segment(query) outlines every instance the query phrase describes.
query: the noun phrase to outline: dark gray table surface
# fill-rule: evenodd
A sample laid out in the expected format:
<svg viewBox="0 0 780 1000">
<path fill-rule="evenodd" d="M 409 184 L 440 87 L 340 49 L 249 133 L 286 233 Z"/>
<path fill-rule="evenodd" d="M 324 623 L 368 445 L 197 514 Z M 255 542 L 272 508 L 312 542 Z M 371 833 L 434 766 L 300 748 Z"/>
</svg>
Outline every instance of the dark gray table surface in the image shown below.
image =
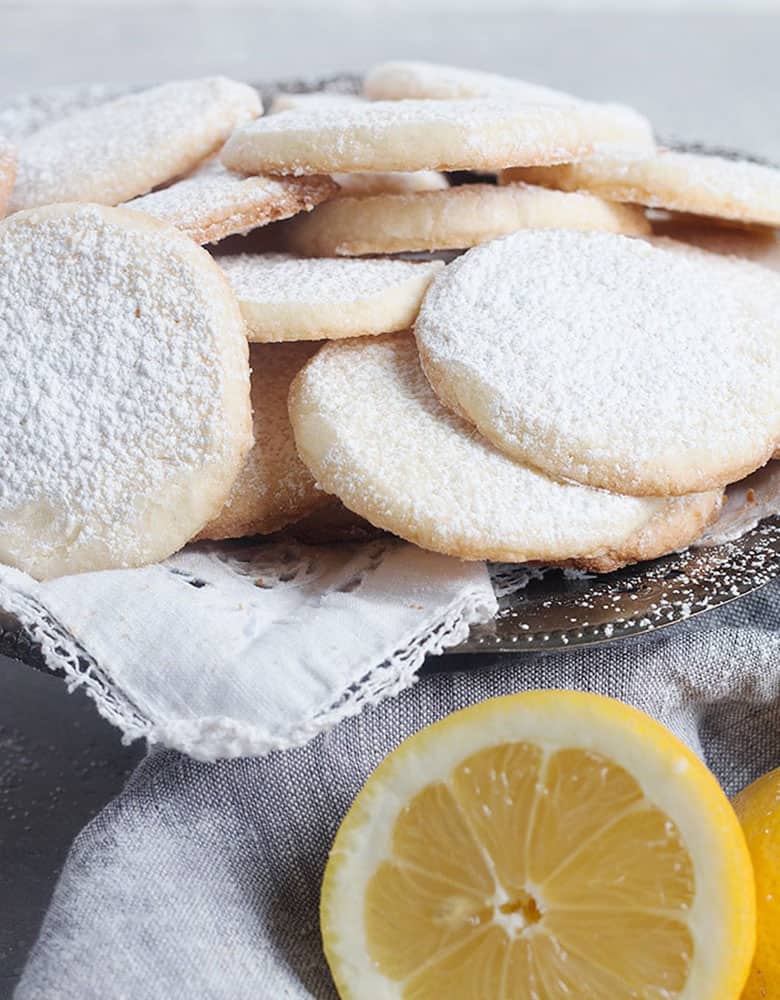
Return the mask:
<svg viewBox="0 0 780 1000">
<path fill-rule="evenodd" d="M 118 790 L 144 752 L 141 744 L 123 748 L 119 732 L 102 719 L 82 691 L 69 694 L 60 678 L 33 670 L 0 655 L 0 1000 L 10 997 L 29 950 L 34 941 L 60 869 L 74 836 Z"/>
</svg>

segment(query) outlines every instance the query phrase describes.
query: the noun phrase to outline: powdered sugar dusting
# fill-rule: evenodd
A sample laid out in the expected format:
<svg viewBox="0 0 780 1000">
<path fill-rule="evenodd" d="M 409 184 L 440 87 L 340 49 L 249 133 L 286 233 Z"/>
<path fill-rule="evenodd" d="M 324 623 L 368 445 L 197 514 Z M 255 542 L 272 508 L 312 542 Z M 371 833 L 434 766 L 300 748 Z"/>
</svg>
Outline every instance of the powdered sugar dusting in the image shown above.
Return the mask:
<svg viewBox="0 0 780 1000">
<path fill-rule="evenodd" d="M 226 384 L 235 380 L 238 392 L 247 370 L 240 371 L 238 347 L 231 366 L 219 342 L 225 336 L 224 293 L 216 267 L 191 265 L 189 254 L 201 254 L 185 240 L 183 249 L 165 233 L 132 229 L 125 220 L 133 217 L 86 205 L 77 209 L 55 209 L 31 217 L 17 216 L 0 226 L 0 347 L 3 375 L 0 381 L 0 403 L 4 417 L 2 476 L 0 480 L 0 545 L 5 562 L 21 561 L 35 573 L 40 561 L 56 558 L 61 549 L 99 551 L 107 565 L 126 565 L 161 557 L 166 540 L 152 538 L 153 522 L 144 534 L 139 528 L 168 484 L 195 479 L 236 450 L 235 428 L 227 425 L 224 403 Z M 28 527 L 37 551 L 14 552 L 17 537 Z M 184 538 L 170 537 L 170 552 L 187 540 L 187 513 L 182 513 Z"/>
<path fill-rule="evenodd" d="M 182 229 L 199 242 L 210 242 L 234 234 L 244 233 L 275 220 L 288 218 L 302 211 L 308 211 L 338 191 L 335 183 L 326 177 L 291 178 L 258 176 L 248 177 L 230 171 L 217 161 L 212 161 L 189 176 L 163 189 L 126 202 L 126 207 L 143 212 Z"/>
<path fill-rule="evenodd" d="M 471 251 L 454 262 L 433 282 L 415 327 L 425 366 L 444 398 L 467 413 L 492 441 L 554 474 L 627 492 L 693 492 L 740 478 L 767 460 L 780 433 L 777 387 L 780 382 L 780 341 L 777 336 L 780 280 L 763 267 L 696 252 L 682 254 L 616 235 L 551 231 L 518 233 Z"/>
<path fill-rule="evenodd" d="M 14 210 L 61 201 L 90 201 L 114 206 L 189 170 L 220 146 L 236 126 L 243 124 L 262 112 L 259 97 L 251 87 L 224 78 L 217 77 L 175 82 L 98 105 L 40 129 L 21 143 L 18 179 L 11 206 Z"/>
<path fill-rule="evenodd" d="M 433 275 L 442 267 L 438 262 L 424 263 L 413 263 L 397 260 L 368 259 L 360 260 L 317 258 L 298 258 L 292 255 L 270 253 L 266 254 L 245 254 L 220 258 L 219 262 L 240 300 L 260 302 L 311 303 L 347 303 L 384 292 L 409 280 L 427 274 Z"/>
<path fill-rule="evenodd" d="M 712 509 L 710 498 L 692 498 L 680 501 L 625 497 L 556 482 L 505 457 L 474 432 L 472 427 L 441 406 L 421 371 L 413 339 L 404 334 L 325 346 L 305 369 L 291 395 L 290 411 L 299 451 L 324 488 L 373 523 L 428 548 L 464 557 L 519 561 L 564 559 L 626 549 L 638 532 L 662 519 Z M 692 518 L 691 535 L 702 522 Z"/>
</svg>

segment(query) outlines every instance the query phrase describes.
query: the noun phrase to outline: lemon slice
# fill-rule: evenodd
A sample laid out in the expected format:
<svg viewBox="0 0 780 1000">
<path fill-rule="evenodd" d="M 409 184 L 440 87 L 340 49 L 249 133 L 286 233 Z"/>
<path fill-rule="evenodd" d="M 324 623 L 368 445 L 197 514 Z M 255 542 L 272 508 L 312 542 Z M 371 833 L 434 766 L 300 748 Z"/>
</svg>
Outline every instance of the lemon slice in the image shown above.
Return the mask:
<svg viewBox="0 0 780 1000">
<path fill-rule="evenodd" d="M 757 893 L 757 944 L 752 967 L 741 1000 L 758 1000 L 780 996 L 780 767 L 755 781 L 736 796 L 734 805 L 744 831 L 753 864 Z"/>
<path fill-rule="evenodd" d="M 713 776 L 699 759 L 657 722 L 617 701 L 583 693 L 548 691 L 496 699 L 455 714 L 407 740 L 372 775 L 341 825 L 325 875 L 321 911 L 324 946 L 340 995 L 347 1000 L 656 1000 L 730 1000 L 738 997 L 748 972 L 755 940 L 755 904 L 750 860 L 736 816 Z"/>
</svg>

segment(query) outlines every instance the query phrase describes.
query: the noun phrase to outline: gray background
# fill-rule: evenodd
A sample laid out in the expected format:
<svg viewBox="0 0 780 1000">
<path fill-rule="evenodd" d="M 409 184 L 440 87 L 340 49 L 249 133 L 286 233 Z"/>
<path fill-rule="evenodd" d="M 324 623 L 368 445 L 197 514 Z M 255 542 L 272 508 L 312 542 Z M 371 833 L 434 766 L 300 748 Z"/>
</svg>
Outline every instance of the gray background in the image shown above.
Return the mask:
<svg viewBox="0 0 780 1000">
<path fill-rule="evenodd" d="M 445 17 L 430 8 L 374 12 L 365 4 L 352 9 L 295 11 L 290 8 L 157 6 L 16 4 L 0 1 L 0 100 L 20 90 L 84 81 L 137 82 L 221 71 L 247 80 L 317 76 L 343 70 L 359 70 L 382 58 L 425 58 L 506 72 L 597 98 L 619 98 L 649 113 L 661 134 L 732 146 L 780 161 L 780 117 L 776 112 L 780 77 L 780 22 L 775 15 L 578 13 L 519 13 L 479 4 Z M 77 830 L 118 790 L 141 750 L 122 747 L 115 732 L 98 717 L 82 693 L 68 694 L 60 681 L 0 658 L 0 997 L 8 996 L 34 935 L 68 846 Z"/>
</svg>

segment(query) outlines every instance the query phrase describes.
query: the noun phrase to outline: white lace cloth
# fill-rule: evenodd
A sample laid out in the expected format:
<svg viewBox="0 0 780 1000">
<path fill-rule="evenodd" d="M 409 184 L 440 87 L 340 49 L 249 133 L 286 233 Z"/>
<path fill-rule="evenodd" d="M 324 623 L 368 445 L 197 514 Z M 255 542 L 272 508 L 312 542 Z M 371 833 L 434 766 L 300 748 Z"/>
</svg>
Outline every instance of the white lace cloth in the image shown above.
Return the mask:
<svg viewBox="0 0 780 1000">
<path fill-rule="evenodd" d="M 302 744 L 349 716 L 412 684 L 425 656 L 462 641 L 473 623 L 490 619 L 498 608 L 486 567 L 423 551 L 388 537 L 367 544 L 314 547 L 285 542 L 256 545 L 207 544 L 191 546 L 163 563 L 140 569 L 83 574 L 40 583 L 17 571 L 0 565 L 0 606 L 20 619 L 41 646 L 48 667 L 62 671 L 72 686 L 84 685 L 102 714 L 121 729 L 127 741 L 141 736 L 204 760 L 266 753 Z"/>
</svg>

